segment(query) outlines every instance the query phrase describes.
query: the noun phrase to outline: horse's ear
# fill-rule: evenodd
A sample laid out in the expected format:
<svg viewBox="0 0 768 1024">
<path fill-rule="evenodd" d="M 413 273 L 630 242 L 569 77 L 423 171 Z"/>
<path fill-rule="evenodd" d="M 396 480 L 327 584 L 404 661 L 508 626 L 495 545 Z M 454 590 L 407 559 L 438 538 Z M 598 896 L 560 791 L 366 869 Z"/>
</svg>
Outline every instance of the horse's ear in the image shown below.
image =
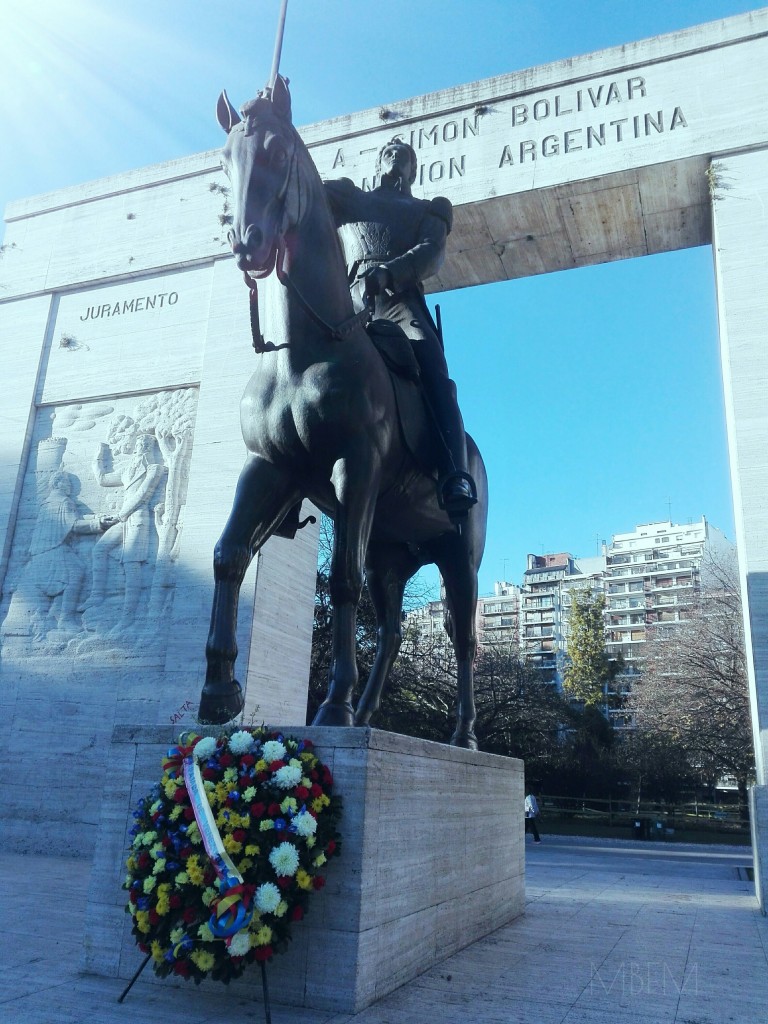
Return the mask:
<svg viewBox="0 0 768 1024">
<path fill-rule="evenodd" d="M 271 100 L 276 114 L 283 119 L 290 121 L 292 116 L 291 107 L 291 100 L 288 85 L 288 79 L 278 75 L 275 81 L 271 96 Z"/>
<path fill-rule="evenodd" d="M 234 126 L 240 123 L 241 119 L 236 110 L 231 103 L 227 95 L 226 91 L 222 91 L 217 102 L 217 118 L 220 125 L 225 131 L 228 134 Z"/>
</svg>

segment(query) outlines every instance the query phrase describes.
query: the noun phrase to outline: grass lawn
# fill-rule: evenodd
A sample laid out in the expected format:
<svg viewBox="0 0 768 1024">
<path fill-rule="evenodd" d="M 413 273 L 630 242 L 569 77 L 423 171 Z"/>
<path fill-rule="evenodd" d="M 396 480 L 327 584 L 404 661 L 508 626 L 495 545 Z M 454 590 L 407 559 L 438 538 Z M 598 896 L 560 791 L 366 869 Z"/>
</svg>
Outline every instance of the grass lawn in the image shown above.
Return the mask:
<svg viewBox="0 0 768 1024">
<path fill-rule="evenodd" d="M 634 839 L 632 827 L 603 824 L 577 818 L 556 818 L 548 815 L 536 821 L 542 835 L 550 834 L 583 836 L 610 839 Z M 652 835 L 651 839 L 674 843 L 688 843 L 734 845 L 749 845 L 751 840 L 748 830 L 739 831 L 693 830 L 675 829 L 673 834 Z"/>
</svg>

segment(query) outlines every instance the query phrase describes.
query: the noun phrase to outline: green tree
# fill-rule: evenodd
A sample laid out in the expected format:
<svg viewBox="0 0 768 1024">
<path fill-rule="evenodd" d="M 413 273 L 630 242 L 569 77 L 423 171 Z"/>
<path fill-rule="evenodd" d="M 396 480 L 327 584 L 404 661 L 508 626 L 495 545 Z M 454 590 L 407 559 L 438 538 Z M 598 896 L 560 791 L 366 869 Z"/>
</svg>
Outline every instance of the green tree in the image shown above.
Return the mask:
<svg viewBox="0 0 768 1024">
<path fill-rule="evenodd" d="M 594 594 L 589 588 L 571 590 L 571 603 L 569 617 L 569 634 L 566 651 L 567 661 L 563 682 L 564 689 L 568 696 L 581 702 L 588 707 L 596 707 L 605 703 L 608 685 L 617 673 L 617 663 L 610 660 L 605 648 L 604 614 L 605 598 L 603 594 Z"/>
</svg>

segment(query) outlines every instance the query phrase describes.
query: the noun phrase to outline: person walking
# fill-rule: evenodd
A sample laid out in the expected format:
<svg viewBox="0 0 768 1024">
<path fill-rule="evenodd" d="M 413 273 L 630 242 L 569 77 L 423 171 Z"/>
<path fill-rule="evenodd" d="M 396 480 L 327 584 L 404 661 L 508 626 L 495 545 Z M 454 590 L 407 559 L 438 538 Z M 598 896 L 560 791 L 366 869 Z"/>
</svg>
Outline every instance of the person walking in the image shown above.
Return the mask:
<svg viewBox="0 0 768 1024">
<path fill-rule="evenodd" d="M 525 816 L 525 833 L 532 832 L 534 839 L 534 843 L 539 844 L 541 841 L 536 822 L 539 812 L 538 802 L 534 794 L 530 793 L 525 798 L 524 810 Z"/>
</svg>

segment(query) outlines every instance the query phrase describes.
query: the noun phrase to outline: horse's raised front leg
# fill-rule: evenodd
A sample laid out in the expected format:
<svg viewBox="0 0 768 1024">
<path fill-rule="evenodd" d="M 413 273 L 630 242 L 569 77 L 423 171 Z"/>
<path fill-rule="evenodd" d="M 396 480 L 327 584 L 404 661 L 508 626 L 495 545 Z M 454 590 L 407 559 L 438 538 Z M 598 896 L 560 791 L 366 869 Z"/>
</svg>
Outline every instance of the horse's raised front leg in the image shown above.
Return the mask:
<svg viewBox="0 0 768 1024">
<path fill-rule="evenodd" d="M 358 677 L 356 658 L 356 621 L 363 580 L 363 564 L 371 529 L 372 517 L 378 490 L 378 472 L 366 468 L 366 461 L 343 459 L 336 463 L 331 477 L 336 496 L 336 509 L 334 517 L 334 539 L 329 583 L 333 617 L 332 624 L 332 647 L 328 694 L 318 710 L 312 724 L 318 726 L 350 726 L 354 724 L 352 700 Z"/>
<path fill-rule="evenodd" d="M 378 544 L 371 542 L 366 559 L 366 579 L 377 622 L 377 641 L 376 654 L 369 678 L 357 706 L 354 724 L 365 726 L 379 707 L 386 683 L 400 647 L 402 639 L 402 610 L 404 590 L 408 580 L 423 564 L 411 554 L 404 545 Z"/>
<path fill-rule="evenodd" d="M 472 557 L 466 534 L 453 533 L 444 537 L 438 562 L 445 588 L 448 613 L 447 628 L 456 655 L 458 692 L 456 728 L 450 741 L 452 745 L 477 750 L 477 740 L 474 730 L 476 715 L 474 699 L 474 665 L 477 647 L 475 622 L 478 586 L 477 579 L 477 567 Z"/>
<path fill-rule="evenodd" d="M 244 699 L 241 686 L 234 676 L 234 666 L 238 651 L 236 640 L 237 614 L 240 589 L 247 569 L 253 557 L 279 524 L 287 511 L 300 497 L 298 489 L 287 475 L 259 456 L 250 455 L 240 475 L 231 512 L 222 534 L 214 549 L 214 593 L 210 629 L 206 649 L 207 667 L 205 683 L 201 695 L 199 718 L 201 722 L 220 724 L 231 720 L 243 709 Z"/>
</svg>

